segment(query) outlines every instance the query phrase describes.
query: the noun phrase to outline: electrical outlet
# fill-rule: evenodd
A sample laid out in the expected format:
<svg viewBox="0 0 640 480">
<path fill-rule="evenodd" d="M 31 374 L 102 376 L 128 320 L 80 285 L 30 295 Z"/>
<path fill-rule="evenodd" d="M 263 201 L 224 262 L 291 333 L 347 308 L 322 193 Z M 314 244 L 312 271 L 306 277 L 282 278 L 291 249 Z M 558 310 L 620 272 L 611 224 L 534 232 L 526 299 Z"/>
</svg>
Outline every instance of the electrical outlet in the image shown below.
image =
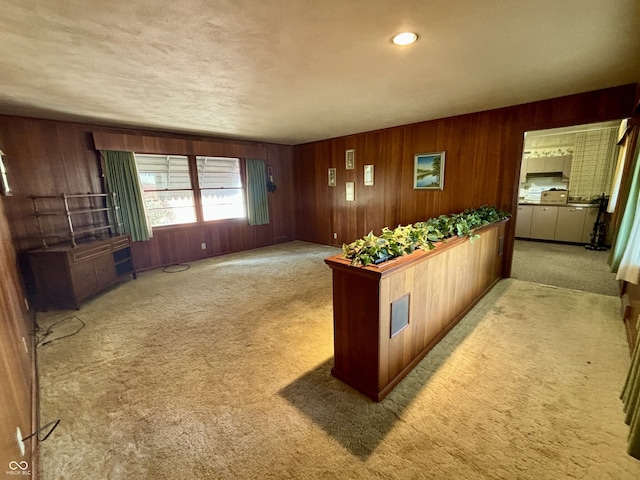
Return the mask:
<svg viewBox="0 0 640 480">
<path fill-rule="evenodd" d="M 22 341 L 25 352 L 26 353 L 28 354 L 29 353 L 27 343 L 25 337 L 22 337 Z"/>
<path fill-rule="evenodd" d="M 337 233 L 335 232 L 334 232 L 333 237 L 335 239 L 339 238 L 337 237 Z"/>
<path fill-rule="evenodd" d="M 202 250 L 206 250 L 206 243 L 202 242 L 204 243 L 201 243 L 201 248 Z"/>
</svg>

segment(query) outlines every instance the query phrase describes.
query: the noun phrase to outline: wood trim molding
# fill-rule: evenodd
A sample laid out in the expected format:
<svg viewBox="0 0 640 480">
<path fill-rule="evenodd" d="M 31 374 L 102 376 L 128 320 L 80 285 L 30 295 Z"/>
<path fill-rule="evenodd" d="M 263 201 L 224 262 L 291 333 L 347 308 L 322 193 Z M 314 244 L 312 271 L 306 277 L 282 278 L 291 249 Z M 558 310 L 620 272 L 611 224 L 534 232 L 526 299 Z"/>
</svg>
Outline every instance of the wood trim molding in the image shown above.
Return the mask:
<svg viewBox="0 0 640 480">
<path fill-rule="evenodd" d="M 155 136 L 135 134 L 93 131 L 93 139 L 96 150 L 106 150 L 129 151 L 141 153 L 156 154 L 202 155 L 260 159 L 267 160 L 267 145 L 261 143 L 224 140 L 202 140 L 165 136 Z"/>
</svg>

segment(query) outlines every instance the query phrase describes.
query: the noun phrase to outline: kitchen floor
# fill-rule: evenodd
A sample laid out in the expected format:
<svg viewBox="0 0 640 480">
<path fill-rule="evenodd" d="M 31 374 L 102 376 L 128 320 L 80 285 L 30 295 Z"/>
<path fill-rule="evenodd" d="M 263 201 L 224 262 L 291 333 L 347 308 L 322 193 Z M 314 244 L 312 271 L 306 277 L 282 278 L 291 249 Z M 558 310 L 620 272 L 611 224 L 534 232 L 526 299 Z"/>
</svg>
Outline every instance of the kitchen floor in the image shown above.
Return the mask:
<svg viewBox="0 0 640 480">
<path fill-rule="evenodd" d="M 619 296 L 620 288 L 614 274 L 610 272 L 608 261 L 610 251 L 599 251 L 587 250 L 584 246 L 545 242 L 522 240 L 515 240 L 511 277 L 521 280 L 613 296 Z"/>
</svg>

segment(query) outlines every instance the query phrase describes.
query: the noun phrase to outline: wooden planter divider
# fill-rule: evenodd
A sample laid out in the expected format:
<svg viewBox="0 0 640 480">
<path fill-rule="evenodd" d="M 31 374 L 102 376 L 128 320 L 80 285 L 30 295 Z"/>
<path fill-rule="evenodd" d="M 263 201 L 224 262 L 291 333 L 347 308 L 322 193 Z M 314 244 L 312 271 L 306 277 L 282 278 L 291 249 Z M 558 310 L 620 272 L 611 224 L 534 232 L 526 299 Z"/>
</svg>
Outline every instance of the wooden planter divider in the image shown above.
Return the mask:
<svg viewBox="0 0 640 480">
<path fill-rule="evenodd" d="M 334 322 L 334 360 L 333 375 L 375 401 L 381 401 L 502 277 L 503 247 L 509 219 L 478 228 L 480 237 L 472 243 L 468 237 L 456 237 L 437 244 L 434 250 L 417 252 L 373 266 L 355 267 L 339 255 L 325 259 L 325 263 L 332 269 Z"/>
</svg>

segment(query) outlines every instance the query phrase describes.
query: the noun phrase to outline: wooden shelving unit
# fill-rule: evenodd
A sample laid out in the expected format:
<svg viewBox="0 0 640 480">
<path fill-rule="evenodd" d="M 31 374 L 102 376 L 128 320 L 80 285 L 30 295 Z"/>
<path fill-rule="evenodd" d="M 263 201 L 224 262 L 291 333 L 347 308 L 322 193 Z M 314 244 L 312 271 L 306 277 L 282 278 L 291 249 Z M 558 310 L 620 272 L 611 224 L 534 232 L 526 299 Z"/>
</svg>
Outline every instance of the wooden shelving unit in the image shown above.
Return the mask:
<svg viewBox="0 0 640 480">
<path fill-rule="evenodd" d="M 121 226 L 115 194 L 96 194 L 92 193 L 82 194 L 68 194 L 64 193 L 60 195 L 31 195 L 27 198 L 32 199 L 34 212 L 31 214 L 36 218 L 43 249 L 68 240 L 73 247 L 77 247 L 79 240 L 89 238 L 101 239 L 121 234 Z M 43 220 L 48 217 L 52 219 L 66 217 L 65 229 L 58 229 L 55 223 L 45 224 Z M 77 218 L 85 218 L 78 227 Z M 57 206 L 56 200 L 61 201 Z M 53 242 L 47 241 L 54 238 Z"/>
<path fill-rule="evenodd" d="M 29 261 L 35 284 L 37 307 L 45 310 L 51 306 L 64 308 L 71 307 L 79 308 L 82 301 L 108 288 L 129 275 L 137 276 L 132 253 L 130 235 L 123 235 L 114 195 L 102 194 L 63 194 L 50 196 L 40 195 L 28 196 L 33 201 L 34 211 L 32 215 L 36 218 L 42 247 L 28 252 Z"/>
</svg>

